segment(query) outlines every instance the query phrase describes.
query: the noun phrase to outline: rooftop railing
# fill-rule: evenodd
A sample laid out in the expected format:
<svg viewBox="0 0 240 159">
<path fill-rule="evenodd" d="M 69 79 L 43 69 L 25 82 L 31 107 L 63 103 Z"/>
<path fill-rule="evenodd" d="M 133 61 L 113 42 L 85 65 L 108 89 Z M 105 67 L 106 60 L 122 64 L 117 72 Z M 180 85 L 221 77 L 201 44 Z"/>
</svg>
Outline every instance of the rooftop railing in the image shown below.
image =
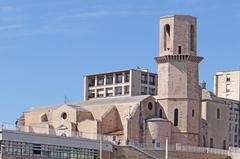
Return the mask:
<svg viewBox="0 0 240 159">
<path fill-rule="evenodd" d="M 218 149 L 214 148 L 202 147 L 193 146 L 189 146 L 178 144 L 174 145 L 168 145 L 168 151 L 171 152 L 179 152 L 196 153 L 202 153 L 216 155 L 231 156 L 230 154 L 234 153 L 233 152 L 239 155 L 240 155 L 240 148 L 229 148 L 229 150 Z M 131 141 L 130 140 L 129 145 L 131 145 L 145 151 L 165 151 L 166 149 L 166 145 L 164 144 L 162 144 L 158 147 L 156 147 L 152 144 L 154 143 L 140 143 L 136 141 Z M 233 159 L 235 159 L 234 157 Z"/>
<path fill-rule="evenodd" d="M 0 131 L 5 130 L 9 131 L 13 131 L 23 133 L 37 134 L 44 135 L 48 135 L 58 137 L 64 137 L 75 138 L 79 139 L 80 138 L 85 139 L 100 140 L 108 142 L 112 142 L 113 138 L 113 136 L 100 134 L 91 132 L 85 132 L 73 131 L 66 128 L 65 127 L 57 129 L 44 127 L 36 126 L 16 126 L 13 124 L 6 123 L 0 122 Z"/>
</svg>

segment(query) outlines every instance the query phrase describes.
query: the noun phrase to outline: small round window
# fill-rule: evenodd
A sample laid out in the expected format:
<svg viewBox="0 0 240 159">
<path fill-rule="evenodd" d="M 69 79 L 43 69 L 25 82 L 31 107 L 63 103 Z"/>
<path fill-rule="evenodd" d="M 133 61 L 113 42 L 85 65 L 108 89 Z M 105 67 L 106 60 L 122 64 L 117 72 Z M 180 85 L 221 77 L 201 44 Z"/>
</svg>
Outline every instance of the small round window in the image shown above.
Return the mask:
<svg viewBox="0 0 240 159">
<path fill-rule="evenodd" d="M 151 110 L 153 109 L 153 105 L 150 101 L 148 104 L 148 109 Z"/>
<path fill-rule="evenodd" d="M 66 118 L 67 120 L 67 114 L 68 113 L 64 112 L 61 114 L 61 118 L 65 120 Z"/>
</svg>

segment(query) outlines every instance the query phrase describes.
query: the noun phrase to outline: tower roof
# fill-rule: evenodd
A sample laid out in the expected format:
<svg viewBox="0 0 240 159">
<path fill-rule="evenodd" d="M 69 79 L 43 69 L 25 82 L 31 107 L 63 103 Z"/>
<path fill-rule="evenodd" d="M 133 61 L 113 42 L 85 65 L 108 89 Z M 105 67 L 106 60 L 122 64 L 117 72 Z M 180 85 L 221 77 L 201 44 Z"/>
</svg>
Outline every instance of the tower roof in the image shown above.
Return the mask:
<svg viewBox="0 0 240 159">
<path fill-rule="evenodd" d="M 195 18 L 195 19 L 197 18 L 191 15 L 168 15 L 166 16 L 161 16 L 160 19 L 168 18 L 175 17 L 184 17 Z"/>
</svg>

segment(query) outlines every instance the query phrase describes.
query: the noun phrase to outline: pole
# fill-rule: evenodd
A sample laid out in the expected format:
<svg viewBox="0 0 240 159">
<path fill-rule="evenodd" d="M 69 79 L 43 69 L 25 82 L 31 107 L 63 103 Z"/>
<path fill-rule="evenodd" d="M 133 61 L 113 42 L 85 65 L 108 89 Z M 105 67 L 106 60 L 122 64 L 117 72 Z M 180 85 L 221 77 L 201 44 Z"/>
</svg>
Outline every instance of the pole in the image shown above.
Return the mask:
<svg viewBox="0 0 240 159">
<path fill-rule="evenodd" d="M 100 159 L 102 159 L 102 134 L 100 134 Z"/>
<path fill-rule="evenodd" d="M 165 159 L 168 159 L 168 137 L 166 137 L 166 148 L 165 155 Z"/>
</svg>

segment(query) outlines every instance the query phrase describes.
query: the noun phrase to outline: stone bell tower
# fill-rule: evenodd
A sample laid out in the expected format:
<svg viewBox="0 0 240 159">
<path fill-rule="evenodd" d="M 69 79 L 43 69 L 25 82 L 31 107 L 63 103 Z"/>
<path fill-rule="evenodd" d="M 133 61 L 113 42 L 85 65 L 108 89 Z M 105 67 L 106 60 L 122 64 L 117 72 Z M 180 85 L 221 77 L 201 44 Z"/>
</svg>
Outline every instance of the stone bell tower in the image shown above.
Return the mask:
<svg viewBox="0 0 240 159">
<path fill-rule="evenodd" d="M 158 65 L 158 95 L 157 97 L 160 104 L 163 108 L 166 114 L 167 119 L 172 122 L 171 144 L 179 143 L 189 145 L 193 145 L 197 146 L 199 144 L 200 104 L 199 76 L 198 65 L 204 59 L 197 56 L 197 49 L 196 18 L 191 16 L 179 15 L 175 15 L 171 16 L 161 17 L 160 22 L 160 56 L 156 57 L 155 59 Z"/>
</svg>

